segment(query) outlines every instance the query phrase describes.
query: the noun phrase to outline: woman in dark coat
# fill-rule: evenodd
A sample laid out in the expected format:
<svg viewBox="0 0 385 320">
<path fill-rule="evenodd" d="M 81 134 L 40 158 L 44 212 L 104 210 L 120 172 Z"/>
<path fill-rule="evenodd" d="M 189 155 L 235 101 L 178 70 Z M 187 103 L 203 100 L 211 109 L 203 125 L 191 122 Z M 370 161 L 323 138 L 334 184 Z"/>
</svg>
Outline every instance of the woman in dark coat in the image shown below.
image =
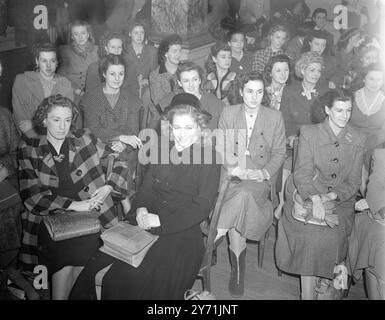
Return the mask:
<svg viewBox="0 0 385 320">
<path fill-rule="evenodd" d="M 204 248 L 200 223 L 207 218 L 214 205 L 218 190 L 220 167 L 215 157 L 208 163 L 202 161 L 204 155 L 215 155 L 211 147 L 200 144 L 200 131 L 207 126 L 207 119 L 199 110 L 187 105 L 177 105 L 168 111 L 167 116 L 175 142 L 160 145 L 160 149 L 150 149 L 150 157 L 155 151 L 155 158 L 150 164 L 143 183 L 133 204 L 132 212 L 134 219 L 137 208 L 146 208 L 148 213 L 136 215 L 136 221 L 140 227 L 160 236 L 149 250 L 140 266 L 136 268 L 101 252 L 94 256 L 80 275 L 72 291 L 70 298 L 77 299 L 96 299 L 95 284 L 95 274 L 100 270 L 111 264 L 109 271 L 105 274 L 102 284 L 101 299 L 183 299 L 184 292 L 192 287 L 201 264 L 204 252 Z M 140 160 L 148 159 L 145 150 L 140 151 Z M 158 162 L 160 158 L 170 160 L 165 163 Z M 201 156 L 196 158 L 196 152 L 201 152 Z M 186 162 L 194 159 L 198 162 Z"/>
<path fill-rule="evenodd" d="M 137 157 L 137 152 L 134 150 L 141 145 L 141 141 L 136 137 L 139 133 L 139 121 L 140 109 L 142 104 L 138 97 L 129 91 L 123 88 L 124 80 L 126 76 L 126 63 L 123 56 L 111 54 L 103 58 L 100 62 L 100 68 L 103 79 L 103 85 L 98 86 L 83 96 L 80 102 L 80 106 L 84 113 L 84 126 L 90 129 L 93 134 L 104 142 L 112 144 L 112 149 L 118 152 L 123 152 L 123 155 L 129 163 L 129 167 L 131 174 L 136 171 Z M 128 203 L 126 203 L 125 210 L 128 211 Z M 130 147 L 126 148 L 128 144 Z"/>
<path fill-rule="evenodd" d="M 340 90 L 332 90 L 325 94 L 318 107 L 320 111 L 324 109 L 327 115 L 325 121 L 314 125 L 306 125 L 301 127 L 297 159 L 295 165 L 294 173 L 287 179 L 286 194 L 286 201 L 284 207 L 284 213 L 278 224 L 278 236 L 276 246 L 276 261 L 278 268 L 286 272 L 301 275 L 301 298 L 307 300 L 314 299 L 315 288 L 332 287 L 333 274 L 335 266 L 343 264 L 347 254 L 348 238 L 352 230 L 354 219 L 354 207 L 355 197 L 361 184 L 361 172 L 364 150 L 364 138 L 361 134 L 348 124 L 352 108 L 352 95 L 348 92 Z M 302 201 L 310 201 L 312 205 L 312 216 L 320 221 L 325 222 L 325 202 L 336 201 L 334 214 L 338 215 L 339 225 L 332 228 L 326 225 L 305 224 L 293 218 L 294 196 L 296 191 Z"/>
<path fill-rule="evenodd" d="M 24 225 L 23 245 L 21 255 L 25 264 L 41 264 L 46 266 L 52 279 L 52 299 L 66 299 L 72 286 L 74 280 L 88 259 L 99 246 L 99 238 L 98 234 L 82 236 L 55 242 L 51 239 L 42 219 L 43 215 L 60 214 L 57 210 L 92 211 L 105 229 L 118 221 L 111 195 L 112 190 L 119 194 L 126 194 L 128 187 L 125 178 L 127 172 L 126 163 L 119 158 L 115 159 L 111 173 L 107 176 L 102 164 L 102 160 L 115 152 L 88 132 L 83 130 L 71 132 L 70 127 L 75 107 L 71 100 L 60 95 L 55 95 L 47 98 L 39 106 L 34 117 L 35 126 L 44 133 L 38 138 L 23 141 L 20 145 L 18 153 L 20 193 L 23 202 L 28 211 Z M 38 254 L 38 261 L 34 256 L 30 254 Z"/>
</svg>

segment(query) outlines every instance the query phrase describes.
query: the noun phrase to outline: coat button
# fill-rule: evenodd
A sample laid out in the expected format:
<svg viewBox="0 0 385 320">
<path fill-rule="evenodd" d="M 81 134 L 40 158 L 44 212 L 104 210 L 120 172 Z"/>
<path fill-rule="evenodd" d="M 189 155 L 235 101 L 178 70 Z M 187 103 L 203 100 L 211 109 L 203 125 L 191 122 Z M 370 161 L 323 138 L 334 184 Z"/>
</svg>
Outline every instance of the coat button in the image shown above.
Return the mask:
<svg viewBox="0 0 385 320">
<path fill-rule="evenodd" d="M 76 175 L 79 176 L 83 175 L 82 174 L 82 171 L 80 169 L 76 171 Z"/>
<path fill-rule="evenodd" d="M 234 156 L 237 156 L 237 153 L 234 153 Z"/>
<path fill-rule="evenodd" d="M 86 186 L 84 189 L 85 192 L 88 192 L 89 190 L 89 186 Z"/>
<path fill-rule="evenodd" d="M 334 180 L 337 176 L 336 174 L 332 174 L 331 176 Z"/>
<path fill-rule="evenodd" d="M 330 191 L 334 188 L 331 186 L 329 186 L 327 187 L 328 191 Z"/>
<path fill-rule="evenodd" d="M 235 144 L 238 144 L 238 141 L 236 141 Z"/>
<path fill-rule="evenodd" d="M 263 132 L 261 132 L 260 135 L 263 135 Z"/>
<path fill-rule="evenodd" d="M 339 147 L 339 142 L 335 142 L 335 146 L 338 147 Z"/>
<path fill-rule="evenodd" d="M 339 162 L 338 158 L 335 158 L 332 160 L 334 163 L 338 163 Z"/>
<path fill-rule="evenodd" d="M 263 148 L 263 145 L 260 145 L 260 148 Z"/>
</svg>

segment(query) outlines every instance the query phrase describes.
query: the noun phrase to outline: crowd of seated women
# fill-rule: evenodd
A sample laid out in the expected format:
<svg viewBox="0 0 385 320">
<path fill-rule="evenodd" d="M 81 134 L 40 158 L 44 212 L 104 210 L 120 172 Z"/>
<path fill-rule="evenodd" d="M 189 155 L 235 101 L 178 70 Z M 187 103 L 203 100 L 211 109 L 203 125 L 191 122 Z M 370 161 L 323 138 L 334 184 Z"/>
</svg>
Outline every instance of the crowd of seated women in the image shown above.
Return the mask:
<svg viewBox="0 0 385 320">
<path fill-rule="evenodd" d="M 203 258 L 204 246 L 200 224 L 209 217 L 217 197 L 231 177 L 219 219 L 215 247 L 227 236 L 230 266 L 228 290 L 233 297 L 243 297 L 245 289 L 246 255 L 246 240 L 260 241 L 272 225 L 276 225 L 275 262 L 280 271 L 300 276 L 301 299 L 339 299 L 347 290 L 352 276 L 357 278 L 364 269 L 370 299 L 385 299 L 384 231 L 384 182 L 385 109 L 384 72 L 377 35 L 360 28 L 343 29 L 338 40 L 325 29 L 327 11 L 318 7 L 307 20 L 272 19 L 262 39 L 250 50 L 248 29 L 241 26 L 230 30 L 211 47 L 203 67 L 192 61 L 182 61 L 182 39 L 176 34 L 164 38 L 156 48 L 148 40 L 146 23 L 134 20 L 127 31 L 120 33 L 107 31 L 96 45 L 89 23 L 76 20 L 69 25 L 68 45 L 57 48 L 52 44 L 35 44 L 34 51 L 36 70 L 17 75 L 12 92 L 12 117 L 7 110 L 1 113 L 1 121 L 9 124 L 1 127 L 0 164 L 0 183 L 7 179 L 19 188 L 22 205 L 16 213 L 7 209 L 8 229 L 14 236 L 0 238 L 1 256 L 7 257 L 8 251 L 18 249 L 18 267 L 28 270 L 39 264 L 47 266 L 52 299 L 96 299 L 95 274 L 109 266 L 103 278 L 101 299 L 183 299 L 184 292 L 192 287 Z M 137 268 L 100 251 L 100 233 L 116 224 L 122 218 L 160 237 Z M 92 211 L 103 227 L 99 233 L 58 241 L 52 241 L 42 217 L 64 211 Z M 145 145 L 150 145 L 157 161 L 144 165 L 140 161 Z M 303 223 L 294 213 L 303 208 L 316 223 Z M 141 129 L 154 129 L 159 140 L 153 141 L 143 138 Z M 195 160 L 204 154 L 211 154 L 211 163 Z M 332 213 L 339 221 L 332 225 L 325 223 Z M 176 157 L 181 161 L 164 161 L 163 154 Z M 117 213 L 116 198 L 121 201 L 123 216 Z M 112 169 L 107 172 L 107 162 L 114 155 Z M 287 17 L 288 11 L 274 16 Z M 28 298 L 37 297 L 29 291 Z"/>
</svg>

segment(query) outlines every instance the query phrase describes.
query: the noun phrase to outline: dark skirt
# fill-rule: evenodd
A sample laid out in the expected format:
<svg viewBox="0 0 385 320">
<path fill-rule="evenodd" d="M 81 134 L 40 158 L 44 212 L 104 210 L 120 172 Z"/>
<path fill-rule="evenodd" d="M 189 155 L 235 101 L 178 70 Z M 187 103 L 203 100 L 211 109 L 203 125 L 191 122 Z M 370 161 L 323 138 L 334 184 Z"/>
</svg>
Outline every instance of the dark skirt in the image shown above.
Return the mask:
<svg viewBox="0 0 385 320">
<path fill-rule="evenodd" d="M 352 203 L 346 203 L 341 205 L 335 209 L 339 219 L 339 225 L 333 228 L 303 223 L 294 219 L 292 215 L 292 211 L 294 203 L 292 197 L 288 196 L 284 206 L 284 213 L 278 224 L 278 233 L 275 252 L 277 267 L 281 270 L 290 273 L 305 276 L 316 276 L 326 278 L 333 279 L 333 274 L 334 266 L 344 261 L 347 255 L 348 245 L 348 238 L 351 232 L 354 221 L 354 208 Z"/>
<path fill-rule="evenodd" d="M 44 223 L 41 223 L 39 228 L 38 241 L 38 258 L 39 264 L 47 267 L 50 276 L 61 269 L 66 266 L 85 266 L 87 262 L 99 248 L 101 243 L 100 237 L 100 233 L 92 234 L 59 241 L 53 241 L 50 236 Z"/>
<path fill-rule="evenodd" d="M 90 261 L 79 276 L 74 286 L 70 295 L 70 299 L 96 299 L 95 284 L 95 276 L 98 271 L 111 264 L 113 264 L 105 275 L 102 282 L 102 286 L 101 299 L 108 299 L 131 300 L 152 300 L 156 299 L 163 300 L 182 300 L 186 290 L 192 287 L 200 268 L 204 252 L 204 246 L 201 231 L 199 225 L 190 229 L 174 234 L 160 236 L 156 243 L 150 249 L 139 267 L 135 268 L 126 263 L 111 257 L 99 251 Z"/>
</svg>

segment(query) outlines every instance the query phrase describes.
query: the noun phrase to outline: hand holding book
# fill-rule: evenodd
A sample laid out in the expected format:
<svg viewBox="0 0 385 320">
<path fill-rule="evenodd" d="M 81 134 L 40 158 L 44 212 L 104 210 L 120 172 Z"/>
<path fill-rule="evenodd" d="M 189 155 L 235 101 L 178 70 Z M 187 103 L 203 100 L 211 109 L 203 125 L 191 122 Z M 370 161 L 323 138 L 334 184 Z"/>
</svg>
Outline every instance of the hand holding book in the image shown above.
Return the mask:
<svg viewBox="0 0 385 320">
<path fill-rule="evenodd" d="M 138 226 L 145 230 L 146 230 L 150 229 L 154 227 L 158 227 L 162 224 L 160 224 L 159 216 L 155 214 L 147 212 L 147 208 L 138 208 L 137 211 L 137 215 L 136 219 L 138 223 Z"/>
</svg>

